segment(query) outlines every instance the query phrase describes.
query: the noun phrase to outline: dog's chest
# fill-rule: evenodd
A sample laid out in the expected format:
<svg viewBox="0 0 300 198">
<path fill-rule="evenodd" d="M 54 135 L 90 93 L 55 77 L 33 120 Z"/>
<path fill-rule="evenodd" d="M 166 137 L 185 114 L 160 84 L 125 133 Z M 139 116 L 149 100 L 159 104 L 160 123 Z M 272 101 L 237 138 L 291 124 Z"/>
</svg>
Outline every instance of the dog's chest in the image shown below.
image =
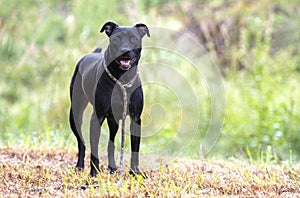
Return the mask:
<svg viewBox="0 0 300 198">
<path fill-rule="evenodd" d="M 122 93 L 120 89 L 119 91 L 119 88 L 115 88 L 113 92 L 112 91 L 111 100 L 111 108 L 110 106 L 111 111 L 109 112 L 112 112 L 116 120 L 117 119 L 121 119 L 123 114 L 124 108 L 124 102 L 126 101 L 127 104 L 125 104 L 126 106 L 127 115 L 128 113 L 129 100 L 127 96 L 125 99 Z"/>
</svg>

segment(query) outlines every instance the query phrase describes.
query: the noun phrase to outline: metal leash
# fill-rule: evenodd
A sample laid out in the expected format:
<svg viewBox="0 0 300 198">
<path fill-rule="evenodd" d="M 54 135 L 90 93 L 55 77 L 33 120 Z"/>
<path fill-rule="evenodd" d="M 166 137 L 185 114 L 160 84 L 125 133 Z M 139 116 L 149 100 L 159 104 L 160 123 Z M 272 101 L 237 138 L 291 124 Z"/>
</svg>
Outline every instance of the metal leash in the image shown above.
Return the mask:
<svg viewBox="0 0 300 198">
<path fill-rule="evenodd" d="M 135 82 L 139 74 L 138 71 L 136 74 L 133 79 L 129 82 L 125 84 L 122 84 L 119 80 L 114 77 L 108 69 L 106 64 L 104 64 L 104 66 L 105 70 L 108 75 L 121 89 L 123 96 L 123 110 L 121 126 L 121 145 L 120 164 L 120 173 L 121 177 L 124 177 L 124 155 L 125 129 L 125 124 L 127 112 L 127 94 L 126 89 L 132 87 L 134 82 Z"/>
</svg>

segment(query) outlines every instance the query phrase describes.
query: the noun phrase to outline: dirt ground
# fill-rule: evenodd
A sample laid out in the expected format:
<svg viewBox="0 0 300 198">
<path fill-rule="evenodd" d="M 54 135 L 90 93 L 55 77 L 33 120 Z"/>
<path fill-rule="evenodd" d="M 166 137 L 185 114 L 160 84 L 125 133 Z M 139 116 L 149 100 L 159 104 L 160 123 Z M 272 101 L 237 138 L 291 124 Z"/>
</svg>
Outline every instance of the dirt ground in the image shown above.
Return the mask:
<svg viewBox="0 0 300 198">
<path fill-rule="evenodd" d="M 299 166 L 275 165 L 255 165 L 243 162 L 239 162 L 194 160 L 181 160 L 154 170 L 148 170 L 144 173 L 144 177 L 134 178 L 126 175 L 122 184 L 117 184 L 120 176 L 108 174 L 106 169 L 107 165 L 104 162 L 100 167 L 101 171 L 98 177 L 94 178 L 90 178 L 88 174 L 89 165 L 87 159 L 85 171 L 81 172 L 76 171 L 73 167 L 76 161 L 76 154 L 61 150 L 53 151 L 33 151 L 9 148 L 0 148 L 0 191 L 1 197 L 30 197 L 34 196 L 49 197 L 72 197 L 76 196 L 91 197 L 169 197 L 177 196 L 184 197 L 215 197 L 226 196 L 249 197 L 300 197 L 300 170 Z M 106 162 L 106 157 L 102 156 L 100 161 Z"/>
</svg>

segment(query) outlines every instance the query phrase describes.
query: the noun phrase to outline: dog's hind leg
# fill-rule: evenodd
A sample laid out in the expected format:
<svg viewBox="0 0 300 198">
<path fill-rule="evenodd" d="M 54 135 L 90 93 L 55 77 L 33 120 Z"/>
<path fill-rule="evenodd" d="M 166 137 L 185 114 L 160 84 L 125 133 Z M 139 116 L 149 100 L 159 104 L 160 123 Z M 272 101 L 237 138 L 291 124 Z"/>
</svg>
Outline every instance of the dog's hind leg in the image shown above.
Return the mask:
<svg viewBox="0 0 300 198">
<path fill-rule="evenodd" d="M 69 118 L 71 128 L 73 132 L 76 137 L 78 144 L 78 160 L 76 166 L 79 170 L 84 168 L 85 148 L 86 149 L 81 129 L 83 113 L 88 103 L 88 101 L 86 98 L 82 89 L 82 83 L 81 76 L 78 72 L 77 74 L 78 68 L 78 66 L 77 66 L 72 79 L 70 88 L 71 100 L 71 106 Z"/>
<path fill-rule="evenodd" d="M 97 171 L 99 171 L 99 163 L 98 152 L 98 148 L 99 140 L 101 132 L 101 126 L 103 122 L 104 118 L 104 117 L 99 120 L 98 119 L 96 115 L 95 111 L 93 111 L 90 122 L 90 136 L 91 154 L 91 169 L 90 174 L 91 176 L 95 176 L 97 175 Z"/>
</svg>

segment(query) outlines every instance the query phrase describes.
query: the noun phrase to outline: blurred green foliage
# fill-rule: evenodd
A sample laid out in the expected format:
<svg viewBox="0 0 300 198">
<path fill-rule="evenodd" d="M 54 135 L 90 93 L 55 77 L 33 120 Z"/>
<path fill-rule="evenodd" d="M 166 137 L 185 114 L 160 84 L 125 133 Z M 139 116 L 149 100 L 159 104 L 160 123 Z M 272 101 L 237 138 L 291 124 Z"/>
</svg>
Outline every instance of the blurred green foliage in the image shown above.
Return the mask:
<svg viewBox="0 0 300 198">
<path fill-rule="evenodd" d="M 239 20 L 235 27 L 239 37 L 238 42 L 226 42 L 223 48 L 223 55 L 231 60 L 225 67 L 220 61 L 219 66 L 223 73 L 226 96 L 226 114 L 223 129 L 219 140 L 210 155 L 221 157 L 261 157 L 261 152 L 272 151 L 272 158 L 276 163 L 289 158 L 290 150 L 293 150 L 294 158 L 300 155 L 300 102 L 299 81 L 300 77 L 299 34 L 299 1 L 273 1 L 265 0 L 249 6 L 246 1 L 239 1 L 217 13 L 206 11 L 207 7 L 216 7 L 227 2 L 222 0 L 214 1 L 165 1 L 161 0 L 123 1 L 116 0 L 102 1 L 88 0 L 84 1 L 32 0 L 25 1 L 17 0 L 1 1 L 0 14 L 0 115 L 0 145 L 16 146 L 15 145 L 62 147 L 69 146 L 73 148 L 76 143 L 68 124 L 69 98 L 69 84 L 75 64 L 80 57 L 91 51 L 107 38 L 98 31 L 104 22 L 111 20 L 124 24 L 143 22 L 149 26 L 164 26 L 180 24 L 177 30 L 185 31 L 189 6 L 203 8 L 198 12 L 192 11 L 198 20 L 210 16 L 217 18 L 235 17 Z M 145 88 L 146 102 L 145 111 L 156 102 L 164 104 L 165 110 L 153 105 L 151 111 L 155 117 L 154 122 L 161 124 L 160 116 L 172 113 L 165 121 L 163 132 L 155 135 L 150 139 L 145 140 L 144 149 L 159 148 L 172 139 L 181 119 L 176 98 L 170 93 L 161 91 L 157 88 Z M 210 101 L 204 82 L 200 82 L 193 70 L 186 71 L 184 61 L 170 57 L 171 65 L 179 65 L 177 69 L 187 77 L 192 85 L 199 88 L 198 99 L 200 103 L 200 125 L 196 137 L 186 153 L 195 156 L 199 151 L 199 144 L 209 123 L 211 114 Z M 269 20 L 268 15 L 270 9 L 275 9 L 271 35 L 264 35 L 264 30 Z M 145 61 L 153 61 L 165 56 L 164 52 L 150 53 L 146 56 L 143 55 Z M 151 119 L 144 113 L 145 124 Z M 242 62 L 242 68 L 237 67 Z M 210 55 L 215 56 L 212 50 Z"/>
</svg>

